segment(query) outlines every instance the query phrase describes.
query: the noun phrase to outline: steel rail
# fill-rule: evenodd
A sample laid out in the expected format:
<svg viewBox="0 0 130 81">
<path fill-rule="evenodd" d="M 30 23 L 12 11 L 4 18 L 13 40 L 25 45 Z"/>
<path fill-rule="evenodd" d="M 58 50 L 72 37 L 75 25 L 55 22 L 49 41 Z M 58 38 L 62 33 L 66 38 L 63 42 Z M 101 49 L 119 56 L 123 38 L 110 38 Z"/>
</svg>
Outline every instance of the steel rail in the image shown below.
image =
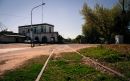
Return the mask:
<svg viewBox="0 0 130 81">
<path fill-rule="evenodd" d="M 115 74 L 119 76 L 119 77 L 126 78 L 124 75 L 106 66 L 105 66 L 98 62 L 93 60 L 93 59 L 90 58 L 85 56 L 79 52 L 70 47 L 71 46 L 65 45 L 72 50 L 74 51 L 72 52 L 75 52 L 81 56 L 85 59 L 85 58 L 90 61 L 92 62 L 90 63 L 92 63 L 99 66 L 100 67 L 101 67 L 106 70 Z M 129 78 L 128 81 L 130 81 Z"/>
<path fill-rule="evenodd" d="M 42 68 L 35 81 L 39 81 L 41 77 L 42 76 L 45 69 L 51 57 L 54 53 L 54 49 L 53 48 L 50 54 Z"/>
</svg>

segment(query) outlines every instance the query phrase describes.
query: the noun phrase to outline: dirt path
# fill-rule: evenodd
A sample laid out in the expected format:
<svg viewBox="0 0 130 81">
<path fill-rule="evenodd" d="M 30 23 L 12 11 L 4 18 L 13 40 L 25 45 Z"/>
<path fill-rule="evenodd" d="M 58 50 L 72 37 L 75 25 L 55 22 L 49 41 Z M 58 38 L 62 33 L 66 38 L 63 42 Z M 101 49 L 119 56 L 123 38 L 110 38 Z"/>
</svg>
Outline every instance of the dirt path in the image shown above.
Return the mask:
<svg viewBox="0 0 130 81">
<path fill-rule="evenodd" d="M 4 48 L 5 49 L 0 49 L 0 75 L 2 75 L 6 70 L 10 70 L 15 68 L 21 65 L 26 61 L 29 59 L 30 59 L 37 56 L 44 55 L 49 55 L 52 49 L 55 49 L 54 53 L 57 54 L 61 53 L 62 52 L 72 52 L 72 50 L 66 47 L 66 44 L 62 44 L 60 45 L 55 44 L 55 45 L 39 46 L 32 48 L 26 46 L 20 47 L 14 45 L 14 47 L 19 47 L 17 48 L 9 48 L 7 45 L 7 49 L 5 45 Z M 77 44 L 69 44 L 69 46 L 76 50 L 87 47 L 92 47 L 97 45 Z"/>
<path fill-rule="evenodd" d="M 26 44 L 18 43 L 13 43 L 9 44 L 0 44 L 0 49 L 15 48 L 21 48 L 26 47 L 30 47 L 30 44 Z"/>
</svg>

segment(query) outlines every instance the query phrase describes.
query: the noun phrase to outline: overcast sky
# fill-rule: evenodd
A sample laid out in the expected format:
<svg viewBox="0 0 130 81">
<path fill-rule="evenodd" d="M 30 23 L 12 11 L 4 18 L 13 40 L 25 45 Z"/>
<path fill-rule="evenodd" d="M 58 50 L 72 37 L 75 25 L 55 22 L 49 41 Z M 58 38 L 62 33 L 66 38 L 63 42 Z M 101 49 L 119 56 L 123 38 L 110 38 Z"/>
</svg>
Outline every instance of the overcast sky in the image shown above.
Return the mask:
<svg viewBox="0 0 130 81">
<path fill-rule="evenodd" d="M 81 14 L 80 13 L 81 8 L 82 10 L 83 3 L 87 1 L 88 5 L 89 4 L 92 8 L 96 2 L 102 4 L 106 7 L 110 7 L 118 0 L 43 0 L 46 3 L 43 7 L 43 23 L 47 23 L 55 25 L 55 31 L 58 31 L 62 36 L 66 38 L 70 37 L 71 38 L 76 38 L 74 37 L 82 33 L 82 29 L 83 19 Z M 32 8 L 42 3 L 42 0 L 4 0 L 0 0 L 0 22 L 4 24 L 9 30 L 16 32 L 18 32 L 18 26 L 26 25 L 30 25 L 30 12 Z M 42 7 L 39 7 L 33 11 L 33 24 L 37 24 L 42 23 Z"/>
</svg>

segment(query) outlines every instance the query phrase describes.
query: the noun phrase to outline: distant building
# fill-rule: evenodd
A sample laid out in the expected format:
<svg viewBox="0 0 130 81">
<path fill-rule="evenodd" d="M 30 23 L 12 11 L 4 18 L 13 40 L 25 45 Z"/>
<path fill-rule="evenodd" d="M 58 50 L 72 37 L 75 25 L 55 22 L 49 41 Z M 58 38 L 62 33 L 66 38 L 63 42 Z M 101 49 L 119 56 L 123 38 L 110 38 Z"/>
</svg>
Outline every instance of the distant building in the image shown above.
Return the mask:
<svg viewBox="0 0 130 81">
<path fill-rule="evenodd" d="M 20 43 L 24 42 L 24 41 L 26 37 L 22 35 L 17 34 L 19 33 L 14 33 L 10 31 L 1 31 L 0 34 L 0 43 Z"/>
<path fill-rule="evenodd" d="M 33 39 L 38 42 L 44 43 L 57 42 L 58 42 L 58 32 L 54 32 L 54 25 L 49 24 L 45 23 L 41 24 L 36 24 L 32 25 Z M 30 38 L 30 33 L 31 25 L 27 25 L 23 26 L 19 26 L 19 34 L 26 36 L 29 38 Z"/>
</svg>

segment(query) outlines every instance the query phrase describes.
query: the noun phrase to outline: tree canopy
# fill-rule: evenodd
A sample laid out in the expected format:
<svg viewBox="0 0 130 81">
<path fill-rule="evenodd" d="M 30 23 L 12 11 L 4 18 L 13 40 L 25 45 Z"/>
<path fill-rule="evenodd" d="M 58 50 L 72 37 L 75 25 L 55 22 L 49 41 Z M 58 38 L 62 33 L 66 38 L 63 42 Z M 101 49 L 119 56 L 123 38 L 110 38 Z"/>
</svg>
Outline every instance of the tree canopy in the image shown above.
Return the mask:
<svg viewBox="0 0 130 81">
<path fill-rule="evenodd" d="M 112 8 L 106 8 L 101 5 L 97 4 L 95 6 L 93 9 L 88 6 L 87 3 L 84 3 L 83 7 L 81 11 L 81 13 L 83 16 L 84 20 L 84 24 L 82 26 L 82 30 L 83 34 L 86 38 L 89 43 L 97 42 L 101 39 L 99 38 L 103 38 L 106 40 L 103 40 L 109 43 L 113 42 L 114 38 L 115 35 L 118 34 L 125 34 L 127 29 L 128 21 L 129 21 L 128 14 L 124 15 L 120 14 L 122 13 L 122 10 L 119 4 L 114 5 Z"/>
</svg>

